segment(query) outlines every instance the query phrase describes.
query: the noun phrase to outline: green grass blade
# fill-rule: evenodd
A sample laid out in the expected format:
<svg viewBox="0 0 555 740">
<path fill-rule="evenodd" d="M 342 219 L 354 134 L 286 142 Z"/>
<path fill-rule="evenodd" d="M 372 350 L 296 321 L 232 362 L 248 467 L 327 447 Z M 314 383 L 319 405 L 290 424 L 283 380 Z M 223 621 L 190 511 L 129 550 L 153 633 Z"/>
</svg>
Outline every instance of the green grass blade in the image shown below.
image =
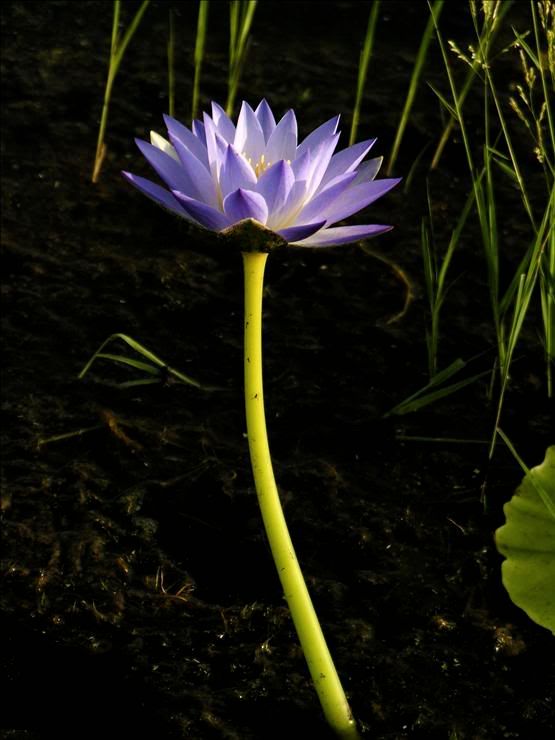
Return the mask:
<svg viewBox="0 0 555 740">
<path fill-rule="evenodd" d="M 373 0 L 370 12 L 367 30 L 362 51 L 360 55 L 356 97 L 352 117 L 352 121 L 349 142 L 350 145 L 355 144 L 359 122 L 361 105 L 366 82 L 368 67 L 372 54 L 375 32 L 380 6 L 380 0 Z"/>
<path fill-rule="evenodd" d="M 173 11 L 170 6 L 169 13 L 169 32 L 167 48 L 168 70 L 168 111 L 170 116 L 175 117 L 175 28 Z"/>
<path fill-rule="evenodd" d="M 404 415 L 408 413 L 414 412 L 443 398 L 454 393 L 484 377 L 489 374 L 489 371 L 485 371 L 458 382 L 432 392 L 421 395 L 413 400 L 404 402 L 396 406 L 384 416 L 387 417 L 391 415 Z"/>
<path fill-rule="evenodd" d="M 194 64 L 195 68 L 194 77 L 192 107 L 192 119 L 197 118 L 199 107 L 200 85 L 200 78 L 204 57 L 205 43 L 207 31 L 209 4 L 209 0 L 200 0 L 197 24 L 197 29 L 194 56 Z"/>
<path fill-rule="evenodd" d="M 440 15 L 444 4 L 444 0 L 434 0 L 430 15 L 420 45 L 413 70 L 405 103 L 395 138 L 387 169 L 387 175 L 391 177 L 398 154 L 406 127 L 409 119 L 413 104 L 419 84 L 421 75 L 426 59 L 428 48 L 433 36 L 434 26 Z"/>
<path fill-rule="evenodd" d="M 107 125 L 110 104 L 113 86 L 120 64 L 126 49 L 136 31 L 149 4 L 150 0 L 144 0 L 135 15 L 124 35 L 123 40 L 119 44 L 119 27 L 120 5 L 119 0 L 115 0 L 113 18 L 110 55 L 107 79 L 105 90 L 95 157 L 91 179 L 93 183 L 97 182 L 105 155 L 106 149 L 104 141 Z"/>
</svg>

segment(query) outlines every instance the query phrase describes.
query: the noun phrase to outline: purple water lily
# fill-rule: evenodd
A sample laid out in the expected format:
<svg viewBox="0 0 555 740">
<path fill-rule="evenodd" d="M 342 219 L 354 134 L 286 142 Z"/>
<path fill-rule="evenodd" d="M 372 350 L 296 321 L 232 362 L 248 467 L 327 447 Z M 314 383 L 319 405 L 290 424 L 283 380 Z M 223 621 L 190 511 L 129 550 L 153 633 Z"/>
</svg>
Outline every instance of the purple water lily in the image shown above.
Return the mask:
<svg viewBox="0 0 555 740">
<path fill-rule="evenodd" d="M 170 116 L 164 117 L 170 141 L 152 131 L 150 143 L 137 139 L 137 146 L 169 189 L 127 172 L 122 173 L 132 184 L 157 203 L 200 226 L 218 232 L 246 219 L 253 219 L 295 246 L 317 247 L 345 244 L 387 232 L 392 226 L 375 224 L 332 227 L 337 223 L 369 205 L 396 185 L 400 179 L 374 180 L 382 161 L 381 157 L 362 162 L 376 140 L 372 139 L 356 144 L 334 154 L 339 136 L 337 132 L 339 116 L 329 119 L 297 145 L 297 122 L 293 110 L 289 110 L 277 124 L 271 109 L 265 99 L 255 109 L 243 102 L 236 126 L 217 103 L 212 103 L 212 116 L 204 114 L 203 122 L 194 121 L 191 130 Z"/>
</svg>

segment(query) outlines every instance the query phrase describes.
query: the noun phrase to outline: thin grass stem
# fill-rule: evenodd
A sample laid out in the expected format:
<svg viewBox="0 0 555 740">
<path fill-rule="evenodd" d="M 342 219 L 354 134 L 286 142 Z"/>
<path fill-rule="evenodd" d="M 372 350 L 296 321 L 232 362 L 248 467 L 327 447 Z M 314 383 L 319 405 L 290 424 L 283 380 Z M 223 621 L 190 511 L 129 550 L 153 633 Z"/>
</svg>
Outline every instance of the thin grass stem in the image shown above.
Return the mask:
<svg viewBox="0 0 555 740">
<path fill-rule="evenodd" d="M 149 4 L 150 0 L 144 0 L 135 15 L 125 33 L 121 42 L 119 32 L 120 0 L 115 0 L 114 7 L 110 55 L 107 79 L 104 97 L 95 157 L 91 181 L 97 183 L 106 152 L 106 147 L 104 142 L 106 131 L 110 104 L 113 86 L 120 65 L 128 45 L 135 33 Z"/>
<path fill-rule="evenodd" d="M 410 81 L 407 95 L 388 164 L 387 171 L 389 177 L 393 171 L 405 130 L 409 119 L 413 104 L 419 84 L 421 75 L 426 59 L 429 46 L 433 36 L 434 26 L 439 18 L 444 4 L 444 0 L 434 0 L 430 17 L 427 22 L 417 55 Z"/>
<path fill-rule="evenodd" d="M 200 81 L 202 66 L 204 58 L 205 42 L 206 38 L 208 17 L 209 5 L 209 0 L 200 0 L 199 7 L 194 57 L 194 76 L 192 106 L 192 119 L 197 119 L 199 108 L 200 86 Z"/>
<path fill-rule="evenodd" d="M 350 133 L 349 144 L 353 145 L 356 141 L 363 95 L 365 87 L 369 63 L 372 55 L 375 32 L 380 6 L 380 0 L 373 0 L 370 11 L 368 25 L 364 42 L 363 48 L 360 55 L 356 97 L 352 117 L 352 121 Z"/>
<path fill-rule="evenodd" d="M 175 29 L 173 9 L 170 6 L 169 13 L 169 31 L 167 48 L 168 70 L 168 111 L 170 116 L 175 117 Z"/>
<path fill-rule="evenodd" d="M 229 56 L 228 95 L 226 106 L 227 115 L 232 115 L 239 83 L 247 53 L 249 42 L 249 34 L 257 4 L 257 0 L 232 0 L 229 4 L 230 12 L 230 33 Z"/>
</svg>

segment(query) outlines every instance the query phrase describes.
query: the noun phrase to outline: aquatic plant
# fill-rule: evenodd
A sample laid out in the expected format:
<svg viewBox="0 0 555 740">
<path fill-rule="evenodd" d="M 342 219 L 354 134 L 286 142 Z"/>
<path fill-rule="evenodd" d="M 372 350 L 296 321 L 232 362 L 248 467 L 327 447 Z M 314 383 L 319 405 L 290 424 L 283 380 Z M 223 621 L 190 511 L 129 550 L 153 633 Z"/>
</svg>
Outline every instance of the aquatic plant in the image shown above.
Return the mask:
<svg viewBox="0 0 555 740">
<path fill-rule="evenodd" d="M 137 139 L 138 147 L 166 185 L 166 189 L 147 179 L 128 172 L 122 173 L 131 183 L 149 197 L 174 213 L 204 228 L 221 232 L 249 218 L 281 237 L 281 242 L 310 247 L 345 244 L 388 231 L 390 226 L 377 224 L 329 227 L 372 203 L 396 185 L 400 180 L 393 178 L 374 180 L 381 163 L 381 157 L 361 163 L 376 139 L 365 141 L 334 154 L 339 136 L 337 132 L 338 116 L 322 124 L 297 146 L 297 124 L 294 112 L 289 110 L 277 124 L 269 105 L 264 99 L 255 111 L 244 101 L 236 127 L 218 104 L 212 103 L 212 117 L 204 114 L 204 122 L 194 121 L 191 130 L 169 116 L 164 117 L 170 141 L 153 132 L 150 143 Z"/>
<path fill-rule="evenodd" d="M 262 312 L 263 280 L 268 251 L 280 246 L 318 247 L 349 243 L 390 230 L 390 225 L 331 226 L 375 201 L 398 183 L 398 179 L 374 180 L 382 159 L 362 161 L 376 140 L 368 140 L 336 153 L 338 116 L 324 123 L 297 145 L 297 124 L 294 112 L 290 109 L 277 124 L 269 104 L 264 99 L 255 110 L 244 101 L 236 126 L 219 105 L 212 103 L 212 116 L 205 115 L 203 123 L 194 120 L 191 130 L 171 117 L 165 117 L 169 141 L 154 133 L 150 142 L 136 141 L 141 151 L 168 188 L 127 172 L 122 174 L 140 191 L 170 211 L 209 230 L 225 234 L 230 246 L 237 245 L 243 256 L 245 299 L 244 342 L 244 369 L 247 430 L 251 462 L 260 508 L 271 550 L 303 651 L 328 724 L 343 738 L 358 738 L 354 721 L 298 563 L 281 506 L 270 455 L 264 411 L 262 363 Z"/>
</svg>

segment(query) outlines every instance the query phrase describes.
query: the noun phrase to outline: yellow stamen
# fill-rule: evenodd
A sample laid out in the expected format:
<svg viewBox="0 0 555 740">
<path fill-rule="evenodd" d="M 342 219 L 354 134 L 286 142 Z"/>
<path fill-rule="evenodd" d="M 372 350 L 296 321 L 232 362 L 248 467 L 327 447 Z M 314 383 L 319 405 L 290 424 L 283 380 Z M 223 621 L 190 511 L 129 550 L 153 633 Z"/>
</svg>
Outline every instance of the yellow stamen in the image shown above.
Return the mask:
<svg viewBox="0 0 555 740">
<path fill-rule="evenodd" d="M 251 157 L 247 157 L 246 153 L 244 152 L 241 154 L 251 167 L 258 179 L 273 163 L 270 161 L 267 162 L 263 153 L 259 160 L 254 165 Z M 286 160 L 289 165 L 291 164 L 291 160 Z"/>
</svg>

